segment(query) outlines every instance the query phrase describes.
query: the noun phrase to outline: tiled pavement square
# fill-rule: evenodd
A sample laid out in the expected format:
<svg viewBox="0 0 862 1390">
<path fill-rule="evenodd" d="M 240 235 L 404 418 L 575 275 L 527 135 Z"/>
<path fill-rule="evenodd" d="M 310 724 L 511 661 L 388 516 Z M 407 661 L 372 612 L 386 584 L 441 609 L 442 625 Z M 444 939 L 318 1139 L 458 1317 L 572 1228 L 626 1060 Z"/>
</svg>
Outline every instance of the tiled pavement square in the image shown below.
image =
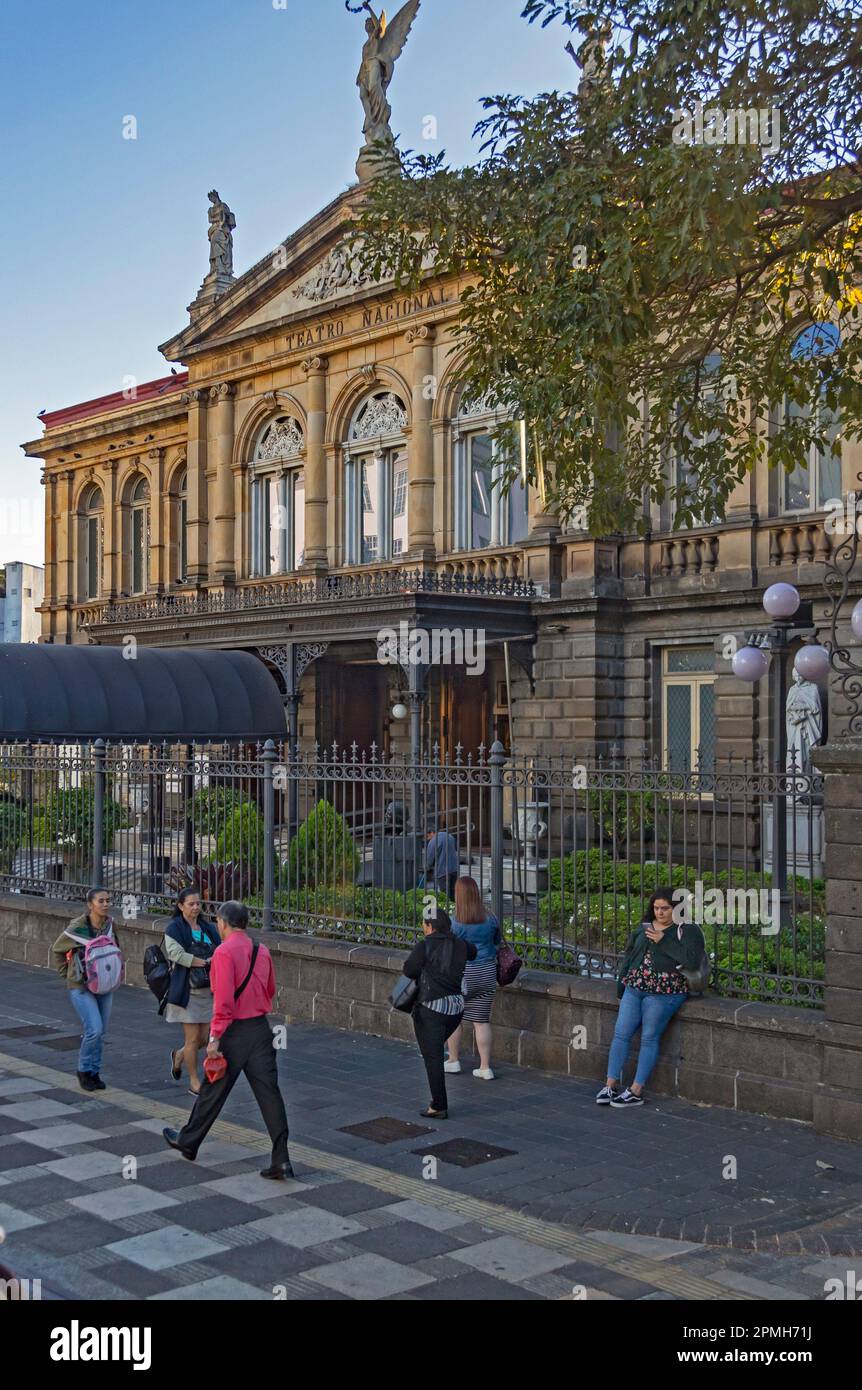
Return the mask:
<svg viewBox="0 0 862 1390">
<path fill-rule="evenodd" d="M 225 1248 L 213 1239 L 180 1226 L 168 1225 L 158 1230 L 132 1237 L 121 1241 L 110 1240 L 106 1246 L 113 1254 L 154 1271 L 165 1270 L 188 1261 L 198 1261 L 219 1253 Z"/>
<path fill-rule="evenodd" d="M 253 1205 L 268 1201 L 280 1196 L 301 1196 L 310 1190 L 299 1181 L 276 1182 L 261 1178 L 256 1171 L 246 1174 L 215 1178 L 208 1176 L 205 1180 L 208 1190 Z"/>
<path fill-rule="evenodd" d="M 347 1216 L 388 1205 L 390 1200 L 389 1196 L 375 1188 L 364 1184 L 347 1181 L 325 1187 L 314 1192 L 313 1201 L 315 1206 L 333 1213 Z"/>
<path fill-rule="evenodd" d="M 301 1249 L 344 1238 L 361 1232 L 364 1228 L 357 1220 L 336 1215 L 312 1205 L 300 1211 L 260 1218 L 252 1223 L 253 1227 L 268 1236 Z"/>
<path fill-rule="evenodd" d="M 53 1173 L 45 1172 L 41 1177 L 21 1183 L 14 1183 L 4 1189 L 7 1198 L 11 1203 L 29 1211 L 34 1211 L 43 1206 L 57 1202 L 61 1202 L 80 1195 L 81 1189 L 79 1185 Z"/>
<path fill-rule="evenodd" d="M 171 1158 L 171 1153 L 164 1139 L 159 1135 L 140 1130 L 130 1126 L 125 1128 L 122 1134 L 107 1138 L 101 1137 L 100 1148 L 116 1154 L 137 1156 L 160 1152 Z M 186 1163 L 179 1154 L 174 1154 L 175 1161 Z"/>
<path fill-rule="evenodd" d="M 88 1194 L 75 1196 L 69 1201 L 71 1206 L 107 1220 L 116 1220 L 146 1212 L 152 1212 L 177 1205 L 175 1200 L 134 1181 L 126 1181 L 120 1186 L 106 1190 L 102 1189 Z"/>
<path fill-rule="evenodd" d="M 40 1218 L 0 1201 L 0 1226 L 8 1235 L 40 1224 Z"/>
<path fill-rule="evenodd" d="M 56 1255 L 72 1255 L 82 1250 L 105 1246 L 116 1237 L 116 1227 L 89 1214 L 82 1213 L 77 1215 L 68 1215 L 40 1226 L 28 1232 L 26 1244 Z"/>
<path fill-rule="evenodd" d="M 73 1111 L 72 1106 L 47 1099 L 36 1098 L 32 1099 L 17 1099 L 11 1103 L 0 1104 L 0 1120 L 15 1119 L 30 1123 L 64 1116 L 68 1118 Z"/>
<path fill-rule="evenodd" d="M 171 1291 L 152 1295 L 150 1301 L 220 1301 L 227 1302 L 258 1301 L 272 1301 L 272 1294 L 245 1283 L 226 1275 L 221 1275 Z"/>
<path fill-rule="evenodd" d="M 193 1202 L 183 1209 L 182 1219 L 188 1228 L 202 1233 L 215 1232 L 236 1225 L 254 1222 L 255 1210 L 249 1205 L 221 1195 L 214 1194 L 204 1199 Z"/>
<path fill-rule="evenodd" d="M 232 1248 L 208 1257 L 205 1263 L 214 1270 L 228 1273 L 240 1279 L 268 1289 L 292 1276 L 319 1265 L 321 1261 L 319 1253 L 313 1249 L 301 1250 L 272 1239 L 265 1239 L 255 1245 Z"/>
<path fill-rule="evenodd" d="M 19 1133 L 17 1137 L 23 1142 L 54 1153 L 58 1150 L 80 1144 L 104 1141 L 103 1133 L 95 1129 L 76 1123 L 59 1123 L 52 1126 L 35 1129 Z M 101 1145 L 106 1148 L 110 1147 L 110 1140 Z M 3 1161 L 2 1150 L 0 1152 L 0 1165 Z"/>
<path fill-rule="evenodd" d="M 24 1077 L 9 1076 L 0 1078 L 0 1098 L 6 1098 L 14 1096 L 29 1096 L 35 1093 L 51 1090 L 50 1084 L 46 1082 Z"/>
<path fill-rule="evenodd" d="M 99 1275 L 102 1280 L 123 1290 L 138 1299 L 144 1299 L 175 1288 L 177 1283 L 171 1276 L 171 1272 L 158 1273 L 123 1259 L 118 1259 L 109 1254 L 109 1262 L 99 1267 Z"/>
<path fill-rule="evenodd" d="M 462 1277 L 435 1281 L 419 1289 L 413 1291 L 416 1298 L 425 1300 L 462 1302 L 467 1301 L 479 1301 L 493 1303 L 505 1300 L 540 1300 L 540 1295 L 527 1291 L 524 1287 L 493 1278 L 477 1271 L 468 1271 Z"/>
<path fill-rule="evenodd" d="M 431 1277 L 375 1254 L 364 1254 L 333 1264 L 320 1266 L 307 1272 L 306 1278 L 357 1300 L 375 1300 L 414 1290 L 432 1282 Z"/>
<path fill-rule="evenodd" d="M 570 1257 L 528 1243 L 515 1237 L 500 1236 L 483 1243 L 452 1252 L 452 1257 L 487 1275 L 517 1282 L 561 1268 L 570 1262 Z"/>
<path fill-rule="evenodd" d="M 439 1255 L 446 1255 L 453 1251 L 465 1249 L 465 1243 L 457 1239 L 454 1233 L 445 1234 L 411 1222 L 403 1221 L 392 1227 L 368 1231 L 351 1237 L 349 1243 L 360 1249 L 385 1256 L 400 1263 L 410 1264 Z"/>
<path fill-rule="evenodd" d="M 436 1231 L 446 1231 L 466 1224 L 463 1217 L 440 1206 L 426 1205 L 416 1200 L 406 1200 L 388 1205 L 383 1209 L 400 1220 L 415 1223 Z"/>
<path fill-rule="evenodd" d="M 89 1183 L 94 1179 L 112 1176 L 122 1177 L 122 1156 L 99 1149 L 57 1160 L 46 1159 L 43 1166 L 48 1170 L 78 1183 Z"/>
</svg>

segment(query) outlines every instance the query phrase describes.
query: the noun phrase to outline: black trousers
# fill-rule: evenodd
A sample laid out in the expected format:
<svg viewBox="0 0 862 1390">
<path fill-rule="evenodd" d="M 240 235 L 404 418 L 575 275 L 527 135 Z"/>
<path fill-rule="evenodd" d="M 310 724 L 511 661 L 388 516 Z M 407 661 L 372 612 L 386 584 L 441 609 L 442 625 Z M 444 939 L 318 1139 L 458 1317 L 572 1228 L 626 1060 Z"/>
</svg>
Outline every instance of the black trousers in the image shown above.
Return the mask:
<svg viewBox="0 0 862 1390">
<path fill-rule="evenodd" d="M 448 1109 L 444 1065 L 444 1043 L 462 1023 L 463 1012 L 452 1015 L 438 1013 L 417 1002 L 412 1013 L 415 1034 L 425 1066 L 431 1093 L 431 1109 L 443 1110 Z"/>
<path fill-rule="evenodd" d="M 228 1065 L 226 1074 L 214 1084 L 204 1080 L 187 1124 L 180 1130 L 177 1141 L 180 1148 L 193 1157 L 218 1117 L 238 1077 L 244 1073 L 254 1094 L 272 1142 L 272 1165 L 282 1165 L 288 1161 L 288 1123 L 283 1099 L 278 1084 L 277 1065 L 271 1028 L 265 1016 L 249 1019 L 236 1020 L 228 1027 L 221 1040 L 221 1051 Z"/>
</svg>

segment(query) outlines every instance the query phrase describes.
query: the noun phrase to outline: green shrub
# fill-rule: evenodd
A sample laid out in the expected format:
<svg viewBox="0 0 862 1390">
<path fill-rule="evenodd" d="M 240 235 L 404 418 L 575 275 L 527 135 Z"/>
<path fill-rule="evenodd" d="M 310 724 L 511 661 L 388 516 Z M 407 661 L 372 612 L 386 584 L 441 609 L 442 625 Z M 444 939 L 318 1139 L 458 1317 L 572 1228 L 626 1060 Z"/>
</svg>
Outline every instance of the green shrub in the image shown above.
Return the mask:
<svg viewBox="0 0 862 1390">
<path fill-rule="evenodd" d="M 89 850 L 92 844 L 95 813 L 95 799 L 90 786 L 51 792 L 45 802 L 34 811 L 34 842 L 44 846 L 58 847 L 66 851 Z M 116 831 L 130 825 L 131 819 L 125 808 L 111 798 L 105 798 L 102 853 L 107 850 Z"/>
<path fill-rule="evenodd" d="M 217 835 L 222 832 L 233 812 L 249 802 L 238 789 L 218 785 L 198 789 L 194 796 L 191 805 L 191 816 L 196 829 L 202 835 Z"/>
<path fill-rule="evenodd" d="M 251 874 L 258 872 L 263 868 L 264 848 L 264 822 L 255 804 L 246 800 L 235 807 L 229 813 L 217 840 L 215 862 L 221 863 L 232 862 Z"/>
<path fill-rule="evenodd" d="M 360 865 L 359 855 L 344 818 L 327 802 L 322 799 L 299 828 L 291 843 L 284 884 L 288 889 L 306 887 L 315 888 L 353 884 Z"/>
</svg>

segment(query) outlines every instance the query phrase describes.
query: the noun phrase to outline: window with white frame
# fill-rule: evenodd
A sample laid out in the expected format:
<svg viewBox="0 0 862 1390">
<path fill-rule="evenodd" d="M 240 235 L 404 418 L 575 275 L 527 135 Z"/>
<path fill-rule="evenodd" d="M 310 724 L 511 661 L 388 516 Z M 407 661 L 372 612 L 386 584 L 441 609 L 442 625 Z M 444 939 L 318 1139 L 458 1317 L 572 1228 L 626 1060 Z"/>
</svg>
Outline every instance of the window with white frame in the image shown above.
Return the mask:
<svg viewBox="0 0 862 1390">
<path fill-rule="evenodd" d="M 714 655 L 712 647 L 674 646 L 663 649 L 661 671 L 663 764 L 667 771 L 712 773 L 715 763 L 715 688 Z"/>
<path fill-rule="evenodd" d="M 102 580 L 103 534 L 103 496 L 99 487 L 95 483 L 87 489 L 82 500 L 79 516 L 79 530 L 81 565 L 79 570 L 81 596 L 87 600 L 97 599 L 100 595 Z"/>
<path fill-rule="evenodd" d="M 174 504 L 176 536 L 176 582 L 182 584 L 186 582 L 188 575 L 188 554 L 187 535 L 188 513 L 188 479 L 187 470 L 183 469 L 176 482 L 176 496 Z"/>
<path fill-rule="evenodd" d="M 677 406 L 677 436 L 674 463 L 674 486 L 686 487 L 697 493 L 699 482 L 697 468 L 691 457 L 690 449 L 710 442 L 716 438 L 716 432 L 693 434 L 688 424 L 683 426 L 682 419 L 684 407 L 681 401 Z M 721 362 L 720 354 L 714 353 L 706 357 L 701 367 L 701 382 L 700 393 L 703 403 L 707 405 L 715 400 L 719 389 L 719 378 Z M 694 512 L 694 525 L 706 524 L 706 519 Z M 678 510 L 681 503 L 675 500 L 674 511 Z"/>
<path fill-rule="evenodd" d="M 369 564 L 405 554 L 408 548 L 409 498 L 407 453 L 404 433 L 408 420 L 406 408 L 401 398 L 391 391 L 379 391 L 363 400 L 353 417 L 343 449 L 344 471 L 344 560 L 346 564 Z"/>
<path fill-rule="evenodd" d="M 456 419 L 453 431 L 454 466 L 454 534 L 456 550 L 472 550 L 517 543 L 526 537 L 528 529 L 527 489 L 517 480 L 504 492 L 503 483 L 507 472 L 492 434 L 498 418 L 485 400 L 471 406 L 464 406 Z"/>
<path fill-rule="evenodd" d="M 790 513 L 824 509 L 831 500 L 842 497 L 841 459 L 837 444 L 839 425 L 838 417 L 826 407 L 821 392 L 813 406 L 785 399 L 785 418 L 810 418 L 813 409 L 816 413 L 815 427 L 825 440 L 826 448 L 821 448 L 813 441 L 792 472 L 783 474 L 783 511 Z M 825 323 L 808 326 L 798 335 L 791 350 L 793 360 L 810 360 L 814 358 L 828 358 L 840 344 L 840 334 L 836 325 Z"/>
<path fill-rule="evenodd" d="M 150 489 L 146 478 L 140 477 L 132 483 L 129 495 L 129 537 L 128 568 L 130 592 L 135 595 L 145 593 L 148 583 L 150 535 Z"/>
<path fill-rule="evenodd" d="M 282 415 L 267 423 L 259 438 L 251 467 L 251 572 L 259 577 L 288 573 L 300 569 L 304 561 L 305 527 L 304 433 L 298 420 L 290 415 Z"/>
</svg>

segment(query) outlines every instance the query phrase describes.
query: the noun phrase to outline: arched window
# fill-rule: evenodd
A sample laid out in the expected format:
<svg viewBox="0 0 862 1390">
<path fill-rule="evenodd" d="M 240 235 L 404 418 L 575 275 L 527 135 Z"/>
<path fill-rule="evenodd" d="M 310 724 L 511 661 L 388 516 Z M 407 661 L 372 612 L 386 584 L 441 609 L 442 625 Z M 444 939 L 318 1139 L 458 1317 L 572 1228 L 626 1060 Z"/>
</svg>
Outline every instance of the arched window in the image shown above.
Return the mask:
<svg viewBox="0 0 862 1390">
<path fill-rule="evenodd" d="M 368 564 L 404 555 L 408 549 L 409 523 L 408 459 L 404 433 L 408 418 L 404 402 L 393 392 L 381 391 L 365 399 L 354 414 L 344 448 L 345 540 L 345 564 Z"/>
<path fill-rule="evenodd" d="M 526 537 L 528 530 L 527 490 L 520 481 L 513 482 L 506 493 L 503 489 L 505 470 L 492 434 L 501 417 L 485 399 L 472 404 L 463 403 L 455 422 L 453 432 L 454 460 L 454 535 L 456 550 L 471 550 L 517 543 Z"/>
<path fill-rule="evenodd" d="M 148 584 L 150 529 L 149 514 L 150 492 L 148 481 L 142 476 L 133 481 L 129 494 L 128 575 L 131 594 L 141 594 L 145 592 Z"/>
<path fill-rule="evenodd" d="M 183 469 L 176 481 L 176 495 L 172 503 L 174 512 L 176 569 L 175 579 L 178 584 L 184 584 L 188 577 L 188 552 L 187 535 L 188 513 L 188 477 L 187 470 Z"/>
<path fill-rule="evenodd" d="M 305 440 L 301 424 L 291 415 L 281 415 L 266 424 L 259 437 L 251 468 L 251 567 L 254 577 L 286 573 L 300 569 L 304 559 L 305 537 L 305 489 L 303 464 Z"/>
<path fill-rule="evenodd" d="M 791 472 L 783 474 L 783 511 L 788 512 L 803 512 L 825 508 L 830 500 L 842 497 L 841 461 L 837 443 L 839 424 L 838 416 L 826 407 L 822 387 L 815 403 L 804 405 L 786 398 L 784 407 L 786 419 L 797 417 L 811 418 L 812 410 L 816 413 L 815 426 L 826 442 L 826 448 L 820 448 L 812 442 Z M 840 332 L 835 324 L 811 324 L 798 335 L 791 350 L 792 360 L 803 361 L 830 357 L 840 345 Z"/>
<path fill-rule="evenodd" d="M 103 531 L 103 495 L 98 485 L 92 484 L 82 496 L 79 511 L 79 591 L 83 599 L 91 600 L 99 598 L 102 583 Z"/>
</svg>

